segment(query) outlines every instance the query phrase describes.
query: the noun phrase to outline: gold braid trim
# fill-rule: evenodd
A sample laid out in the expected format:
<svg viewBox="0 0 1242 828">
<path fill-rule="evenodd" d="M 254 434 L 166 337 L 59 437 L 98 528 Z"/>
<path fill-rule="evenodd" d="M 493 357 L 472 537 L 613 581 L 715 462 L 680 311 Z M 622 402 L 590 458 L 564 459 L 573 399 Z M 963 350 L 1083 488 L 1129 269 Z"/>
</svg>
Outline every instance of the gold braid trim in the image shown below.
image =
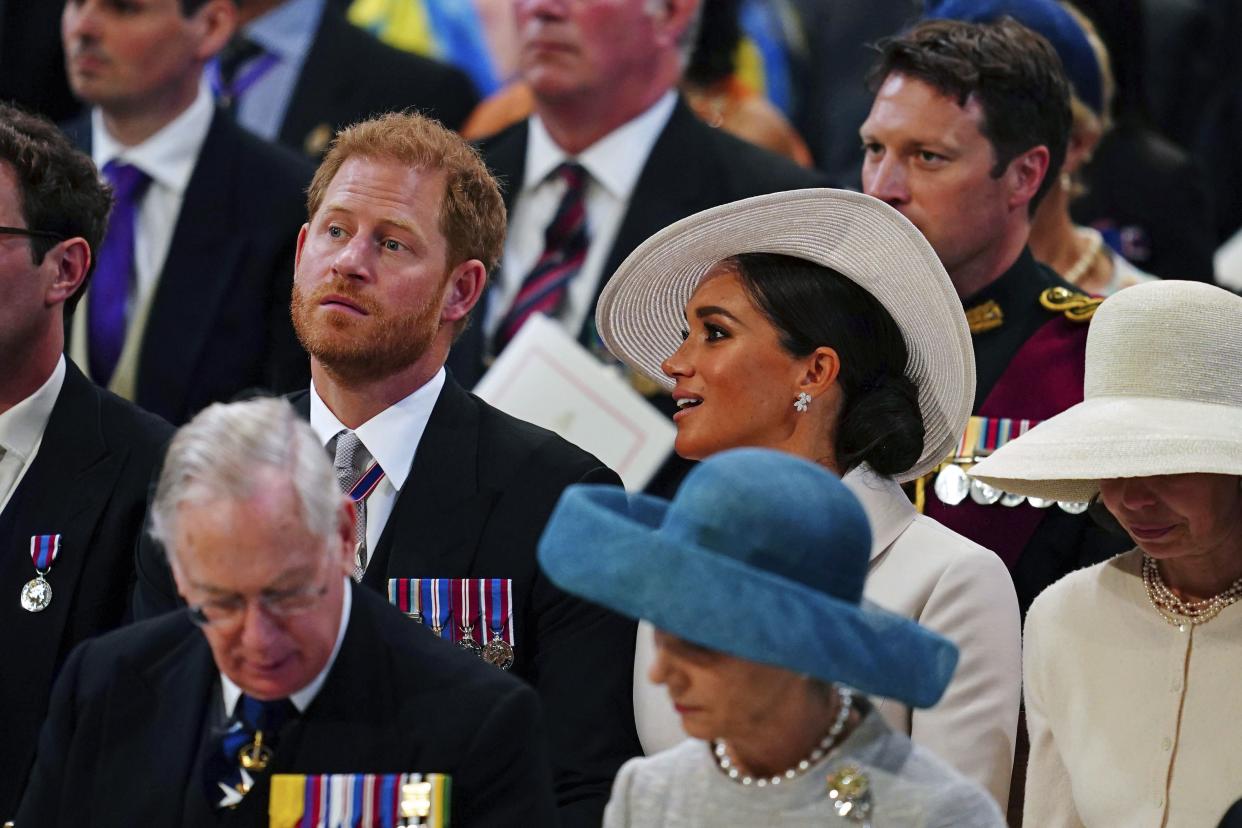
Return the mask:
<svg viewBox="0 0 1242 828">
<path fill-rule="evenodd" d="M 1098 307 L 1105 300 L 1075 292 L 1063 287 L 1054 287 L 1047 289 L 1041 293 L 1039 299 L 1041 306 L 1050 311 L 1063 313 L 1069 321 L 1082 323 L 1089 322 Z"/>
</svg>

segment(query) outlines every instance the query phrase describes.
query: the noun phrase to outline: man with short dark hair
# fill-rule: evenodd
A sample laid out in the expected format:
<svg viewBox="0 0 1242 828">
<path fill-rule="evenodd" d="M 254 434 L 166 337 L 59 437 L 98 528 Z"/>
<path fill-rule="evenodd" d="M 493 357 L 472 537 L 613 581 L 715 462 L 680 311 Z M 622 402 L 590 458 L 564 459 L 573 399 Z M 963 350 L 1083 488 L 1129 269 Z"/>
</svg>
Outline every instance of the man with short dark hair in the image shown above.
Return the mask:
<svg viewBox="0 0 1242 828">
<path fill-rule="evenodd" d="M 309 187 L 308 220 L 298 235 L 292 313 L 297 333 L 311 356 L 311 389 L 292 398 L 336 463 L 340 483 L 355 498 L 361 512 L 353 574 L 363 583 L 386 595 L 404 579 L 490 579 L 510 597 L 487 613 L 441 604 L 445 617 L 421 610 L 445 635 L 505 640 L 512 672 L 534 685 L 547 713 L 561 825 L 598 825 L 616 770 L 638 751 L 631 696 L 635 624 L 564 593 L 547 581 L 536 564 L 536 542 L 563 489 L 575 482 L 621 483 L 599 460 L 549 432 L 503 414 L 465 391 L 443 366 L 450 346 L 481 296 L 503 245 L 505 212 L 498 185 L 471 146 L 436 122 L 418 115 L 392 113 L 343 129 L 334 141 Z M 136 613 L 145 617 L 176 606 L 176 595 L 157 550 L 141 548 Z"/>
<path fill-rule="evenodd" d="M 267 826 L 273 774 L 439 773 L 451 776 L 450 802 L 441 802 L 455 826 L 550 825 L 556 820 L 539 704 L 529 687 L 423 631 L 379 597 L 348 582 L 354 559 L 355 508 L 340 490 L 317 437 L 285 400 L 266 398 L 209 407 L 180 431 L 170 446 L 152 505 L 152 528 L 170 554 L 176 586 L 190 608 L 85 643 L 70 656 L 56 689 L 37 762 L 15 822 L 23 826 L 107 825 L 112 826 Z M 329 785 L 324 814 L 336 814 L 351 801 L 378 820 L 372 801 L 344 800 L 340 785 Z M 364 781 L 349 779 L 351 793 Z"/>
<path fill-rule="evenodd" d="M 287 315 L 295 228 L 300 224 L 302 194 L 311 171 L 301 158 L 253 137 L 216 108 L 202 71 L 208 60 L 225 45 L 237 25 L 235 0 L 148 0 L 124 4 L 111 0 L 69 0 L 63 8 L 62 29 L 69 79 L 74 92 L 93 108 L 66 128 L 75 142 L 91 155 L 116 192 L 117 205 L 98 257 L 98 274 L 71 326 L 69 352 L 96 382 L 177 424 L 204 406 L 252 387 L 289 391 L 305 382 L 305 358 L 294 337 Z"/>
<path fill-rule="evenodd" d="M 133 576 L 133 550 L 145 513 L 148 484 L 172 429 L 161 420 L 96 387 L 63 355 L 65 307 L 75 304 L 92 272 L 94 251 L 103 235 L 112 198 L 88 158 L 75 150 L 51 123 L 0 103 L 0 550 L 0 659 L 6 679 L 0 682 L 0 729 L 7 743 L 0 755 L 0 821 L 12 815 L 33 759 L 37 733 L 46 711 L 53 678 L 71 648 L 84 639 L 118 626 L 124 619 Z"/>
<path fill-rule="evenodd" d="M 864 149 L 863 190 L 897 208 L 922 232 L 937 252 L 966 308 L 977 364 L 975 414 L 959 451 L 931 481 L 917 484 L 926 491 L 926 514 L 998 553 L 1010 567 L 1023 610 L 1041 589 L 1067 572 L 1117 550 L 1118 544 L 1081 514 L 1087 504 L 1029 503 L 970 480 L 962 469 L 1032 424 L 1054 415 L 1082 399 L 1087 323 L 1096 303 L 1032 258 L 1027 245 L 1033 212 L 1064 160 L 1071 122 L 1069 86 L 1055 52 L 1043 37 L 1009 19 L 989 24 L 928 20 L 883 43 L 871 77 L 877 93 L 870 114 L 860 130 Z"/>
</svg>

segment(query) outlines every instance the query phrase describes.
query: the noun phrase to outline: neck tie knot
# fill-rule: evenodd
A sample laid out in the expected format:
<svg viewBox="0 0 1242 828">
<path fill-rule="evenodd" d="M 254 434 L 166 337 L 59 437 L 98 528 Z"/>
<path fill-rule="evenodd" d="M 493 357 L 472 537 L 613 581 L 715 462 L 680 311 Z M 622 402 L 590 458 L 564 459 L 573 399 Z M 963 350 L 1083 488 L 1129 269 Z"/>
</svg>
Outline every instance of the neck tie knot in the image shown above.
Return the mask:
<svg viewBox="0 0 1242 828">
<path fill-rule="evenodd" d="M 142 196 L 151 179 L 143 170 L 129 163 L 113 159 L 104 165 L 103 172 L 112 187 L 118 204 L 131 204 Z"/>
</svg>

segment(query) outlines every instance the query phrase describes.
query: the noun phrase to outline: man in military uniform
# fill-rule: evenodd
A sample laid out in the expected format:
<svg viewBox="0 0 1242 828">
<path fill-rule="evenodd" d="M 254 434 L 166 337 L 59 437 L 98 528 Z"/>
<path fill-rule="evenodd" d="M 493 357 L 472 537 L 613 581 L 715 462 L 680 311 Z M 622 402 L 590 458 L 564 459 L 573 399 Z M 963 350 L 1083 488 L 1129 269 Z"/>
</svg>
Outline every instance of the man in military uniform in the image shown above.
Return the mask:
<svg viewBox="0 0 1242 828">
<path fill-rule="evenodd" d="M 1067 572 L 1120 550 L 1122 541 L 1103 532 L 1085 514 L 1086 504 L 1032 502 L 990 488 L 964 474 L 974 459 L 1082 399 L 1086 332 L 1095 303 L 1033 258 L 1027 246 L 1032 213 L 1064 161 L 1071 120 L 1069 87 L 1055 52 L 1044 39 L 1011 20 L 985 25 L 940 20 L 923 22 L 903 35 L 885 41 L 871 77 L 877 95 L 861 133 L 864 149 L 863 190 L 897 208 L 921 230 L 935 248 L 962 299 L 971 330 L 978 373 L 974 416 L 957 452 L 933 478 L 918 482 L 915 495 L 930 516 L 1000 554 L 1012 571 L 1023 610 L 1043 588 Z"/>
</svg>

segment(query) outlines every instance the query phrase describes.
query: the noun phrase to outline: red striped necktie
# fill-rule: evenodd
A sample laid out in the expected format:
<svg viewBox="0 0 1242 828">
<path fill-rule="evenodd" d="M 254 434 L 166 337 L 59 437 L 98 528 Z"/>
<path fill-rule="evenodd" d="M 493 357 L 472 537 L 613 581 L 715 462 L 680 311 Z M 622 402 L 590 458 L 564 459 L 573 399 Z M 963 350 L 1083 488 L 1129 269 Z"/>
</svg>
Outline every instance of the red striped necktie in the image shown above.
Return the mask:
<svg viewBox="0 0 1242 828">
<path fill-rule="evenodd" d="M 523 283 L 497 330 L 495 352 L 500 353 L 532 314 L 556 315 L 564 303 L 570 281 L 579 272 L 586 257 L 589 244 L 585 197 L 589 174 L 580 164 L 565 162 L 551 173 L 565 181 L 566 189 L 556 213 L 546 229 L 544 250 Z"/>
</svg>

